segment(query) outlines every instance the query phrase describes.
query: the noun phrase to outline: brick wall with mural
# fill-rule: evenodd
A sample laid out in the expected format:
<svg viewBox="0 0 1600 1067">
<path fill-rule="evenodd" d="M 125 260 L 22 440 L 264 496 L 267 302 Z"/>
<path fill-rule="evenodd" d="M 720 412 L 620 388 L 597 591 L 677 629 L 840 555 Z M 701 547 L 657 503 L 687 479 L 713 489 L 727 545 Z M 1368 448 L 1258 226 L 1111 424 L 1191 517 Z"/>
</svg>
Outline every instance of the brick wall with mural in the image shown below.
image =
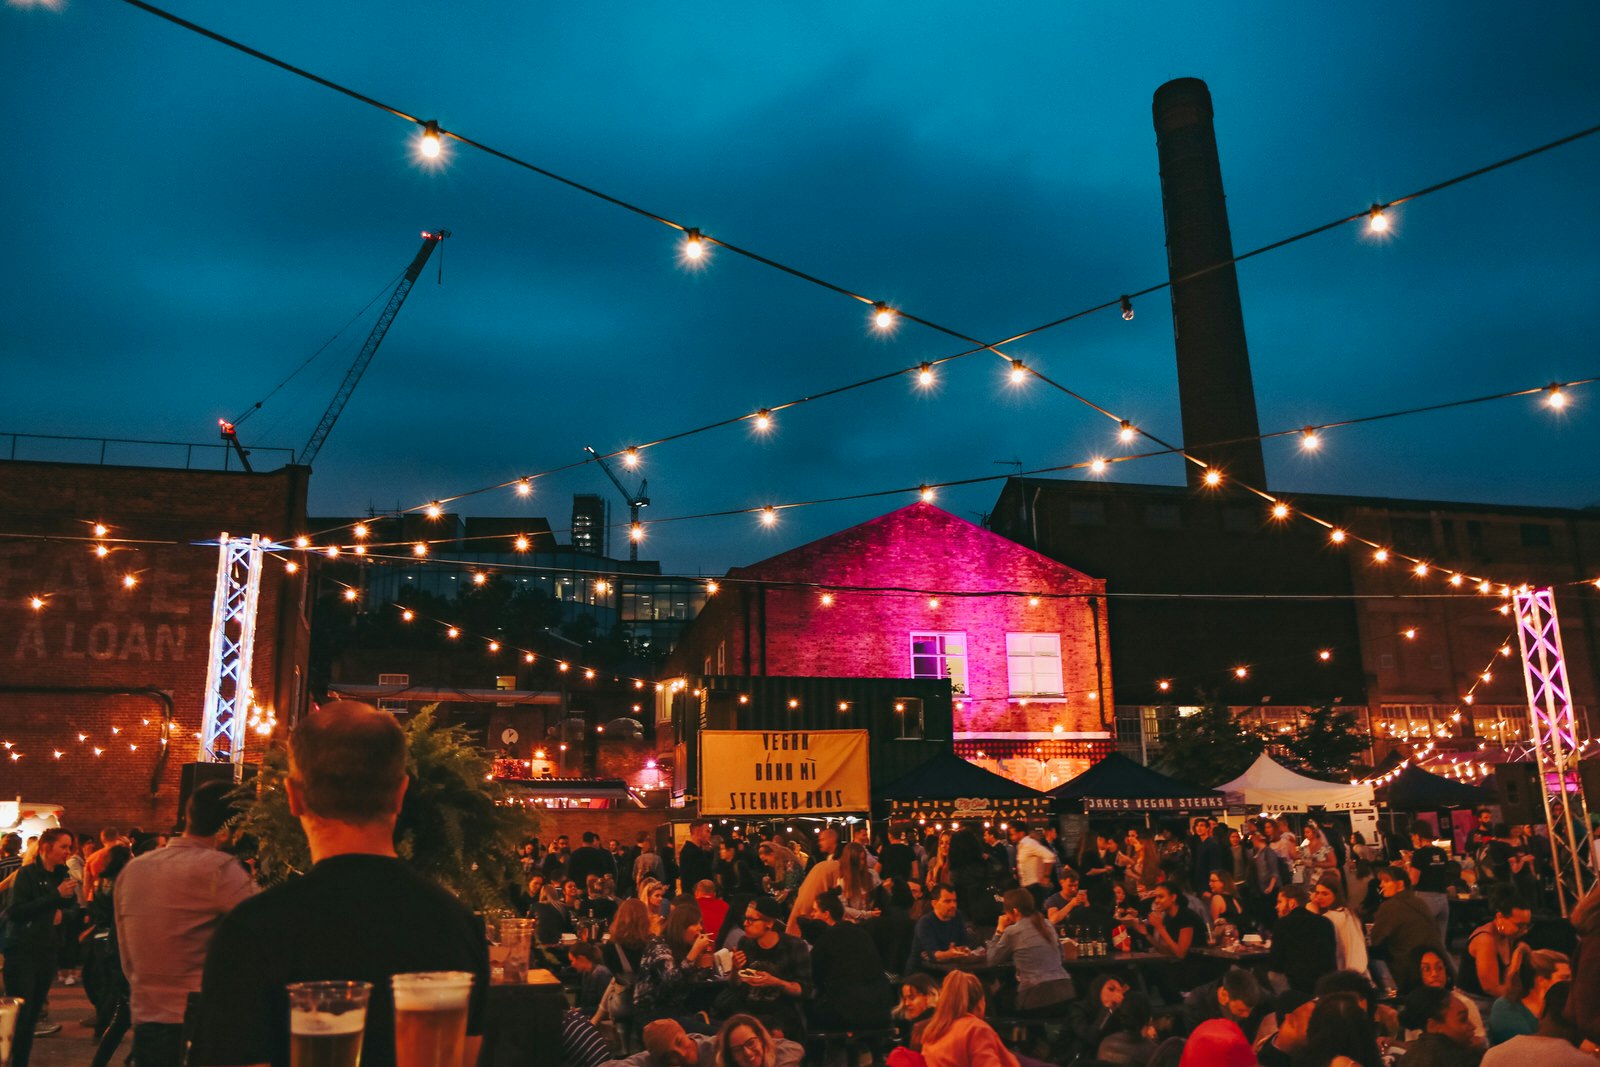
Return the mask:
<svg viewBox="0 0 1600 1067">
<path fill-rule="evenodd" d="M 256 474 L 0 461 L 0 573 L 0 797 L 63 805 L 63 824 L 82 831 L 108 826 L 165 829 L 176 820 L 180 767 L 198 756 L 218 550 L 191 543 L 229 533 L 286 537 L 303 530 L 307 473 L 303 467 Z M 291 576 L 269 556 L 263 571 L 252 679 L 258 702 L 275 710 L 282 732 L 304 695 L 308 627 L 303 613 L 305 572 Z M 95 538 L 95 523 L 108 527 L 105 538 Z"/>
<path fill-rule="evenodd" d="M 1016 776 L 1008 761 L 1022 757 L 1062 779 L 1089 766 L 1115 730 L 1103 583 L 926 503 L 918 503 L 747 567 L 735 569 L 678 644 L 665 673 L 837 677 L 908 677 L 943 672 L 955 684 L 957 749 Z"/>
</svg>

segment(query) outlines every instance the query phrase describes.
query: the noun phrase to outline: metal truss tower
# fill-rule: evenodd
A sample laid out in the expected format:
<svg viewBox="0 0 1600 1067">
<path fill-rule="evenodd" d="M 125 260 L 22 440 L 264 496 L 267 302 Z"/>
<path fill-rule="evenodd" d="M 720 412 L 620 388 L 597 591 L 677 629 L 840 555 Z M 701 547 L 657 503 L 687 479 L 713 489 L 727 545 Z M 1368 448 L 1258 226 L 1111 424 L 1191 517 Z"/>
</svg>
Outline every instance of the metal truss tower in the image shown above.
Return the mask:
<svg viewBox="0 0 1600 1067">
<path fill-rule="evenodd" d="M 1564 659 L 1553 589 L 1521 587 L 1513 596 L 1528 700 L 1531 738 L 1549 835 L 1557 897 L 1563 917 L 1584 893 L 1589 860 L 1579 843 L 1589 844 L 1588 818 L 1578 766 L 1579 740 Z"/>
<path fill-rule="evenodd" d="M 219 537 L 219 560 L 210 634 L 209 655 L 200 756 L 202 762 L 232 762 L 236 781 L 240 776 L 245 753 L 245 733 L 251 700 L 251 666 L 262 562 L 261 537 L 231 537 L 225 531 Z"/>
</svg>

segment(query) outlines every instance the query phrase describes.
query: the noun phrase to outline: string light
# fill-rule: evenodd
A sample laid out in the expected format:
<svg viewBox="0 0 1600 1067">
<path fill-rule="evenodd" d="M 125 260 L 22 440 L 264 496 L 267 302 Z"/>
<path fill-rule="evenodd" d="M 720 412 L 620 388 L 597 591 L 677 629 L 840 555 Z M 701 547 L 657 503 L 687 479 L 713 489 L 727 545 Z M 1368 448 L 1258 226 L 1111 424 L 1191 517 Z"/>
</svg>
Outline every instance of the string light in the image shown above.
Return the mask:
<svg viewBox="0 0 1600 1067">
<path fill-rule="evenodd" d="M 592 669 L 586 669 L 584 672 L 584 676 L 586 680 L 593 680 L 595 677 L 595 671 Z"/>
<path fill-rule="evenodd" d="M 534 653 L 530 652 L 526 652 L 524 655 L 524 662 L 528 664 L 533 664 L 536 658 Z"/>
<path fill-rule="evenodd" d="M 1206 486 L 1215 488 L 1220 485 L 1222 481 L 1222 476 L 1221 472 L 1214 468 L 1208 468 L 1203 475 L 1203 481 Z"/>
<path fill-rule="evenodd" d="M 767 432 L 771 429 L 772 423 L 772 417 L 769 409 L 763 408 L 758 411 L 753 418 L 753 424 L 756 431 L 763 433 Z"/>
<path fill-rule="evenodd" d="M 884 303 L 880 302 L 873 304 L 872 323 L 878 330 L 889 330 L 896 324 L 897 312 Z"/>
<path fill-rule="evenodd" d="M 1242 680 L 1248 677 L 1248 668 L 1242 665 L 1234 668 L 1234 672 L 1235 677 Z"/>
<path fill-rule="evenodd" d="M 1288 506 L 1281 502 L 1277 502 L 1272 505 L 1271 513 L 1272 517 L 1277 520 L 1284 520 L 1288 518 L 1290 514 L 1290 510 Z"/>
<path fill-rule="evenodd" d="M 1119 432 L 1119 440 L 1125 444 L 1133 442 L 1138 436 L 1137 430 L 1130 421 L 1125 419 L 1121 421 Z"/>
<path fill-rule="evenodd" d="M 934 492 L 932 488 L 926 484 L 922 484 L 919 489 L 919 496 L 921 501 L 925 503 L 930 503 L 934 497 Z"/>
<path fill-rule="evenodd" d="M 41 610 L 45 605 L 45 600 L 38 596 L 34 596 L 29 599 L 29 603 L 32 609 L 36 611 Z"/>
<path fill-rule="evenodd" d="M 94 554 L 99 558 L 105 558 L 109 553 L 109 548 L 102 544 L 97 544 L 94 548 Z"/>
<path fill-rule="evenodd" d="M 568 672 L 571 665 L 564 661 L 558 662 L 558 670 L 562 672 Z"/>
<path fill-rule="evenodd" d="M 487 574 L 483 572 L 475 572 L 472 576 L 472 582 L 474 585 L 481 586 L 486 584 L 488 580 Z"/>
<path fill-rule="evenodd" d="M 1323 649 L 1318 652 L 1318 659 L 1325 662 L 1331 661 L 1333 654 L 1330 649 Z"/>
<path fill-rule="evenodd" d="M 109 529 L 105 524 L 96 522 L 93 527 L 93 532 L 96 537 L 104 537 L 109 533 Z"/>
<path fill-rule="evenodd" d="M 919 365 L 917 379 L 919 385 L 925 387 L 931 386 L 934 382 L 935 378 L 933 371 L 932 366 L 929 362 L 924 362 Z"/>
<path fill-rule="evenodd" d="M 637 543 L 643 541 L 645 535 L 643 525 L 637 522 L 635 522 L 630 525 L 629 536 L 630 541 Z"/>
<path fill-rule="evenodd" d="M 416 148 L 420 156 L 426 161 L 436 161 L 441 159 L 443 155 L 443 146 L 440 129 L 436 121 L 428 120 L 421 123 L 422 131 L 418 137 L 416 144 Z"/>
<path fill-rule="evenodd" d="M 343 595 L 345 600 L 352 602 L 357 599 L 357 593 L 355 589 L 345 589 Z"/>
<path fill-rule="evenodd" d="M 1426 577 L 1429 572 L 1429 565 L 1425 562 L 1418 562 L 1413 569 L 1414 574 L 1419 577 Z"/>
<path fill-rule="evenodd" d="M 1162 692 L 1167 692 L 1171 690 L 1172 685 L 1171 680 L 1163 679 L 1158 681 L 1157 688 Z"/>
<path fill-rule="evenodd" d="M 1013 385 L 1021 384 L 1026 380 L 1027 374 L 1027 368 L 1021 359 L 1013 359 L 1011 362 L 1011 369 L 1009 377 L 1010 381 Z"/>
<path fill-rule="evenodd" d="M 325 555 L 329 558 L 337 558 L 340 553 L 339 547 L 335 545 L 328 545 L 325 550 Z"/>
<path fill-rule="evenodd" d="M 415 613 L 409 609 L 404 609 L 401 614 L 402 621 L 408 622 L 413 621 L 415 617 Z"/>
<path fill-rule="evenodd" d="M 706 243 L 700 229 L 690 228 L 685 231 L 684 239 L 681 245 L 681 254 L 686 261 L 697 263 L 703 260 L 706 254 Z"/>
<path fill-rule="evenodd" d="M 513 542 L 514 551 L 520 552 L 527 552 L 530 547 L 529 539 L 523 535 L 519 535 Z"/>
<path fill-rule="evenodd" d="M 1040 599 L 1035 596 L 1029 598 L 1028 603 L 1030 607 L 1038 607 L 1040 603 Z"/>
<path fill-rule="evenodd" d="M 630 469 L 636 468 L 640 461 L 640 453 L 638 447 L 629 447 L 623 454 L 622 461 L 625 466 Z"/>
<path fill-rule="evenodd" d="M 453 639 L 459 638 L 460 634 L 460 630 L 456 627 L 452 626 L 447 628 L 446 635 L 448 638 Z"/>
<path fill-rule="evenodd" d="M 1387 232 L 1390 225 L 1390 221 L 1382 206 L 1375 203 L 1370 207 L 1368 218 L 1368 227 L 1371 232 L 1381 234 Z"/>
<path fill-rule="evenodd" d="M 517 481 L 515 485 L 515 491 L 518 496 L 525 497 L 529 496 L 532 492 L 533 488 L 531 480 L 527 478 L 522 478 Z"/>
<path fill-rule="evenodd" d="M 496 641 L 490 641 L 487 646 L 490 653 L 498 653 L 501 649 L 500 643 Z"/>
<path fill-rule="evenodd" d="M 1389 551 L 1385 548 L 1380 547 L 1374 551 L 1373 556 L 1374 560 L 1379 563 L 1386 563 L 1389 558 Z"/>
<path fill-rule="evenodd" d="M 136 575 L 131 573 L 123 575 L 122 584 L 125 589 L 133 589 L 138 583 L 138 579 Z"/>
<path fill-rule="evenodd" d="M 366 539 L 369 535 L 369 529 L 365 524 L 359 523 L 354 526 L 352 533 L 354 537 L 358 539 Z"/>
<path fill-rule="evenodd" d="M 424 511 L 429 519 L 438 519 L 442 517 L 443 511 L 442 503 L 435 501 L 429 503 Z"/>
<path fill-rule="evenodd" d="M 425 557 L 429 550 L 426 542 L 419 541 L 413 544 L 412 548 L 413 554 L 417 557 Z"/>
<path fill-rule="evenodd" d="M 1403 636 L 1410 641 L 1415 639 L 1418 631 L 1414 628 L 1409 628 L 1403 631 Z"/>
<path fill-rule="evenodd" d="M 770 527 L 776 523 L 777 519 L 777 513 L 774 507 L 769 505 L 761 509 L 760 518 L 762 525 Z"/>
<path fill-rule="evenodd" d="M 1108 461 L 1101 457 L 1095 457 L 1090 462 L 1089 469 L 1092 474 L 1101 475 L 1105 473 L 1108 467 Z"/>
<path fill-rule="evenodd" d="M 1330 540 L 1335 544 L 1342 544 L 1346 541 L 1347 535 L 1343 529 L 1336 527 L 1330 530 Z"/>
<path fill-rule="evenodd" d="M 720 591 L 720 584 L 713 580 L 707 582 L 705 586 L 705 590 L 708 596 L 714 596 Z"/>
<path fill-rule="evenodd" d="M 835 600 L 834 594 L 827 592 L 823 592 L 820 597 L 820 602 L 823 607 L 830 607 L 834 604 Z"/>
<path fill-rule="evenodd" d="M 1553 383 L 1547 388 L 1546 402 L 1549 407 L 1558 411 L 1564 409 L 1567 403 L 1567 398 L 1559 383 Z"/>
<path fill-rule="evenodd" d="M 1314 428 L 1307 427 L 1301 431 L 1300 442 L 1302 448 L 1307 451 L 1317 451 L 1320 447 L 1320 437 Z"/>
<path fill-rule="evenodd" d="M 1122 318 L 1126 321 L 1132 321 L 1136 315 L 1132 303 L 1131 298 L 1126 295 L 1120 296 L 1120 310 Z"/>
<path fill-rule="evenodd" d="M 310 539 L 302 535 L 295 538 L 295 547 L 302 549 L 307 549 L 310 545 Z"/>
<path fill-rule="evenodd" d="M 937 609 L 941 606 L 941 602 L 939 598 L 930 598 L 928 601 L 928 607 L 931 609 Z"/>
</svg>

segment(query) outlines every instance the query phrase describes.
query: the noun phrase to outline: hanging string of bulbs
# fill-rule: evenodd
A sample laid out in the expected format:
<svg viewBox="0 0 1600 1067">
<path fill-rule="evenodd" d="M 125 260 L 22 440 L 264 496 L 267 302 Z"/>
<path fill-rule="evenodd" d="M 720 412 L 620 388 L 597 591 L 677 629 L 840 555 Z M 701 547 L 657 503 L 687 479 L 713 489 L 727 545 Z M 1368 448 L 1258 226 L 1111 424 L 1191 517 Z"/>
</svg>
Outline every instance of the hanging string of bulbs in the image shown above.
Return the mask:
<svg viewBox="0 0 1600 1067">
<path fill-rule="evenodd" d="M 1033 376 L 1119 424 L 1128 441 L 1140 435 L 1206 469 L 1203 477 L 1209 486 L 1220 486 L 1225 474 L 1164 441 L 1004 351 L 1005 346 L 1088 315 L 1115 307 L 1126 321 L 1134 317 L 1133 300 L 1353 223 L 1363 223 L 1371 234 L 1389 233 L 1394 208 L 1600 133 L 1598 124 L 1312 227 L 1184 275 L 1127 292 L 991 343 L 915 314 L 674 219 L 545 168 L 519 156 L 410 113 L 183 18 L 143 0 L 123 0 L 127 4 L 187 30 L 407 122 L 417 130 L 415 145 L 419 158 L 434 166 L 444 163 L 446 141 L 468 147 L 669 228 L 681 234 L 680 259 L 687 264 L 702 266 L 713 248 L 730 252 L 870 307 L 871 325 L 880 331 L 893 330 L 903 319 L 973 346 L 962 353 L 918 364 L 918 381 L 928 379 L 936 362 L 947 362 L 986 350 L 1009 363 L 1014 384 Z M 773 408 L 751 413 L 623 449 L 596 458 L 636 458 L 642 449 L 748 419 L 759 431 L 770 427 Z M 531 491 L 532 474 L 407 509 L 411 513 L 482 492 L 516 486 L 519 492 Z M 793 403 L 802 403 L 908 373 L 899 370 Z M 776 522 L 776 508 L 761 510 L 763 524 Z M 1235 482 L 1236 487 L 1273 500 L 1265 491 Z M 642 538 L 642 528 L 635 524 L 629 536 Z M 588 459 L 557 469 L 571 469 Z"/>
</svg>

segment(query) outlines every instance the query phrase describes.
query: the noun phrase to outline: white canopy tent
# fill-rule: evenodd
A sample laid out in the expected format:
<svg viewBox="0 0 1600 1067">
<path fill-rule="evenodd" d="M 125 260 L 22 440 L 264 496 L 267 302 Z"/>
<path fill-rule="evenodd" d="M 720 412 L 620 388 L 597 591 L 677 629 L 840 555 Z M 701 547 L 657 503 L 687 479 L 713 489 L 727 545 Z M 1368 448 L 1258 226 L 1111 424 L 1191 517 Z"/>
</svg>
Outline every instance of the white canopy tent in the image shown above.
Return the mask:
<svg viewBox="0 0 1600 1067">
<path fill-rule="evenodd" d="M 1215 788 L 1226 795 L 1229 804 L 1275 812 L 1305 812 L 1316 806 L 1331 811 L 1352 811 L 1374 808 L 1374 789 L 1371 785 L 1328 782 L 1303 776 L 1287 769 L 1264 753 L 1241 776 Z"/>
</svg>

